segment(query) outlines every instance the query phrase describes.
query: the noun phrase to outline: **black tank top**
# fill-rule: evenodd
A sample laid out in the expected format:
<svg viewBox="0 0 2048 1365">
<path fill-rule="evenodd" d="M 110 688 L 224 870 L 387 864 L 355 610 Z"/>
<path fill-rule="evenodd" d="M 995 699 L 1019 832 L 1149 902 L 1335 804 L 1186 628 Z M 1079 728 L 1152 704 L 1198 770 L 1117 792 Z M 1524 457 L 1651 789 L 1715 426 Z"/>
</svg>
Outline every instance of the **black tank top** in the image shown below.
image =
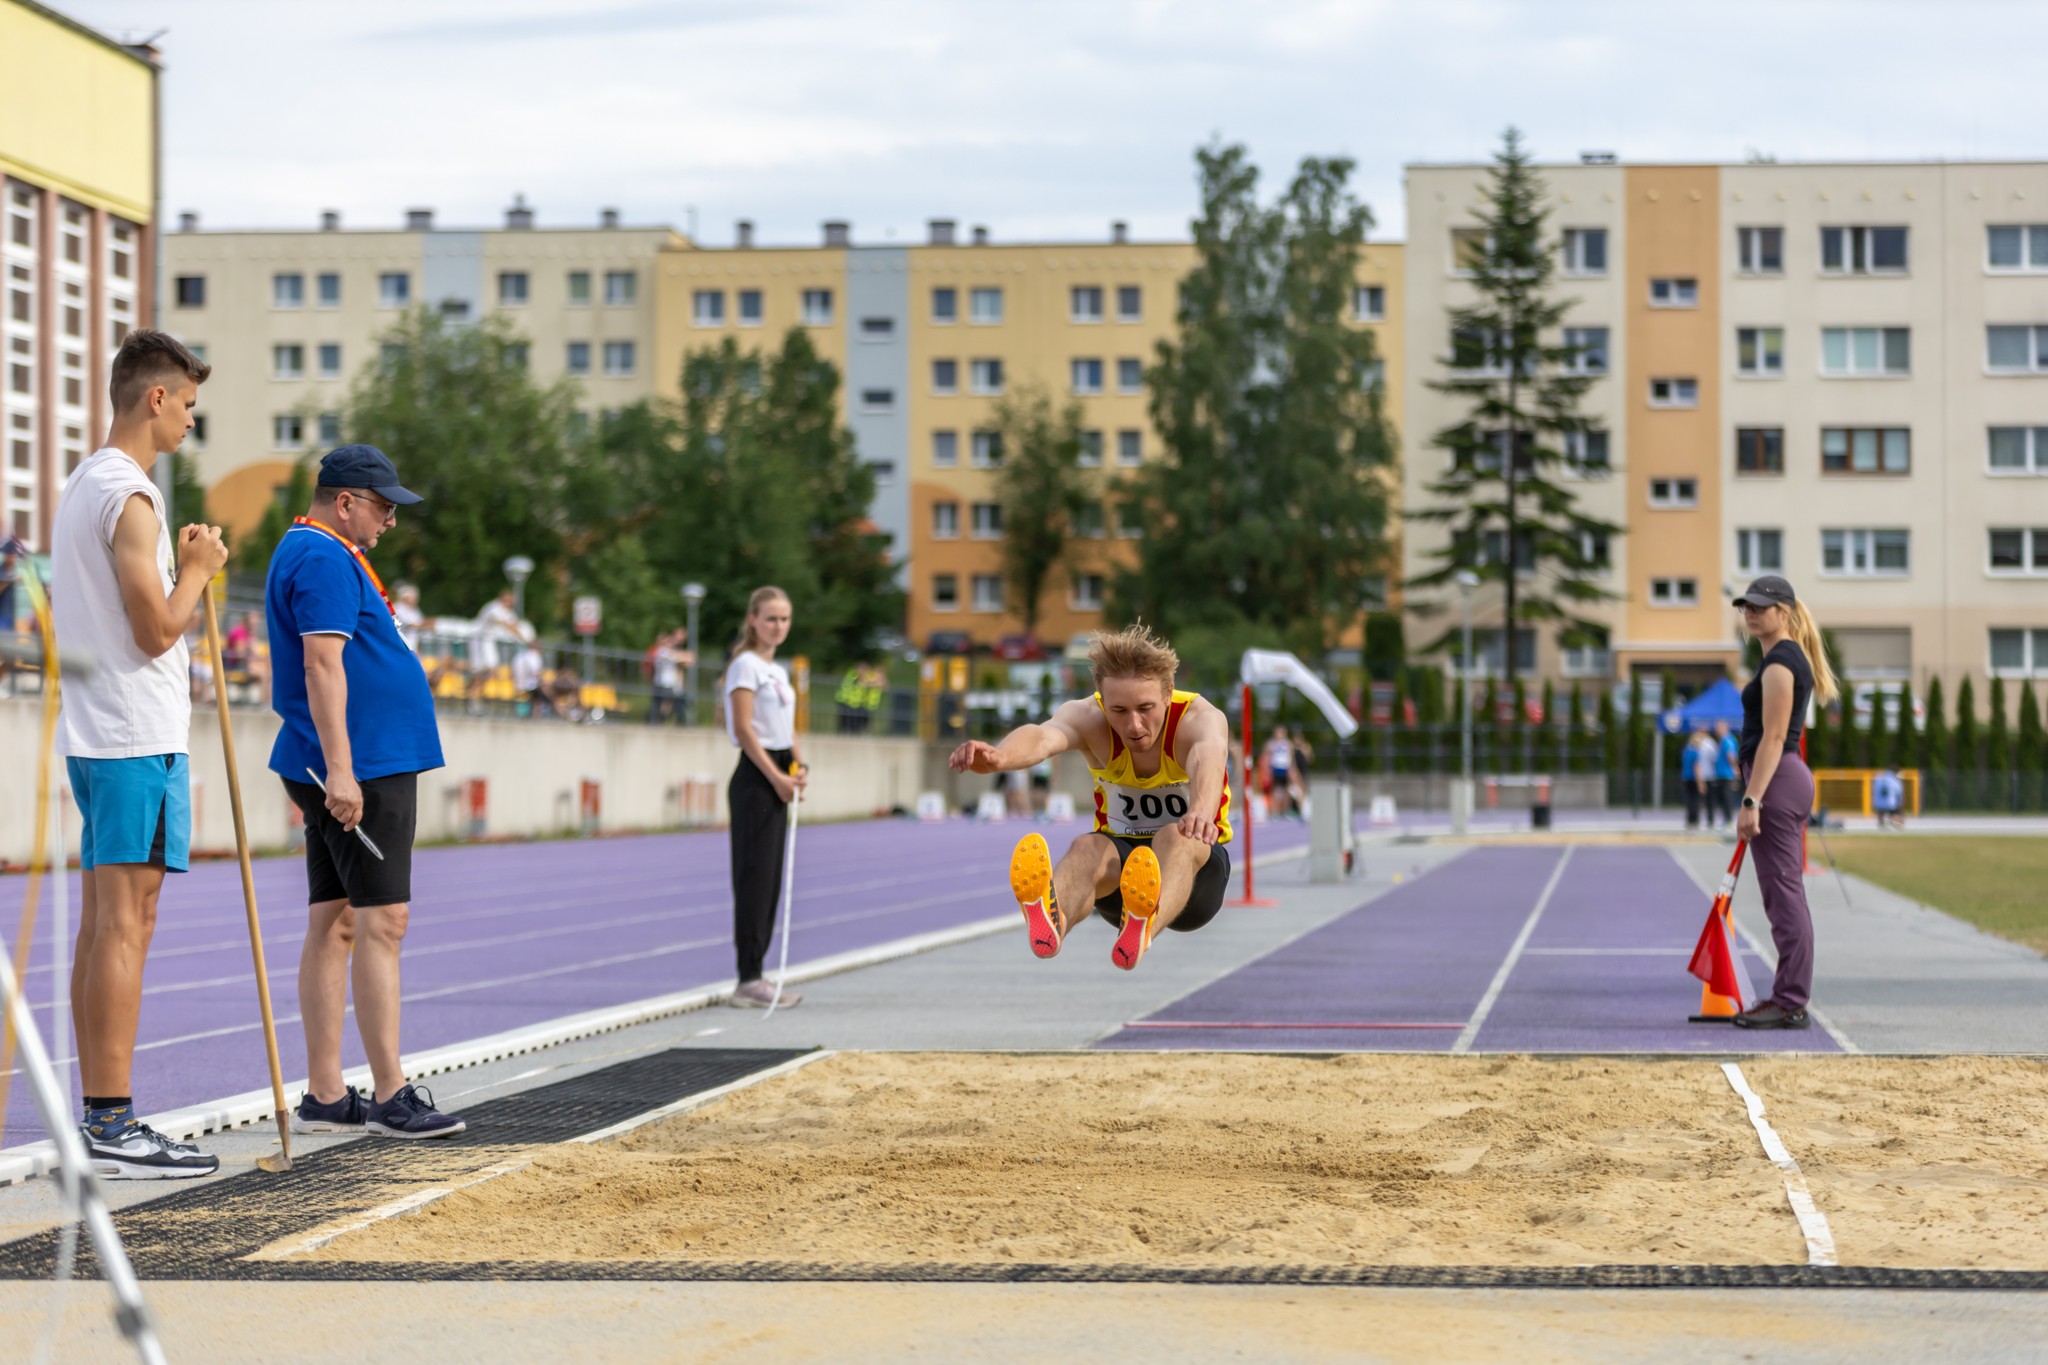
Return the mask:
<svg viewBox="0 0 2048 1365">
<path fill-rule="evenodd" d="M 1794 683 L 1793 702 L 1784 751 L 1797 757 L 1799 741 L 1813 688 L 1813 673 L 1807 657 L 1797 643 L 1787 637 L 1765 654 L 1757 673 L 1742 690 L 1743 720 L 1739 752 L 1741 764 L 1746 767 L 1753 761 L 1763 737 L 1763 711 L 1762 676 L 1772 665 L 1781 665 L 1791 673 Z"/>
</svg>

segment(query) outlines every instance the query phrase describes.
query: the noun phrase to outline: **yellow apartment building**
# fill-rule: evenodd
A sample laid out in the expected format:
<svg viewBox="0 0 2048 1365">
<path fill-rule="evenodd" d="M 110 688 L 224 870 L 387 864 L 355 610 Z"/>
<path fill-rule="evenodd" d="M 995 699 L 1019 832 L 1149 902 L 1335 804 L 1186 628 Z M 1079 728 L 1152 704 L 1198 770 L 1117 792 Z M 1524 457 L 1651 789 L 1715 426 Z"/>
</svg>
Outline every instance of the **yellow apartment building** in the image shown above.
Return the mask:
<svg viewBox="0 0 2048 1365">
<path fill-rule="evenodd" d="M 0 441 L 0 535 L 16 536 L 33 549 L 45 549 L 57 496 L 70 472 L 100 440 L 108 424 L 106 371 L 128 329 L 153 323 L 158 128 L 155 53 L 127 47 L 28 0 L 0 0 L 0 267 L 5 304 L 0 313 Z"/>
</svg>

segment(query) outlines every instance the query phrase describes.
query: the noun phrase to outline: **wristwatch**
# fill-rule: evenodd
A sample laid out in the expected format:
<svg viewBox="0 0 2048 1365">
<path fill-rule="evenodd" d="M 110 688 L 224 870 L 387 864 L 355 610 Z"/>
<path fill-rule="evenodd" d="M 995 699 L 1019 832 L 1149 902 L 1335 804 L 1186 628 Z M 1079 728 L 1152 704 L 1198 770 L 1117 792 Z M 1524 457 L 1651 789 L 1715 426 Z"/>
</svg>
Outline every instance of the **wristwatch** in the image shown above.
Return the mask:
<svg viewBox="0 0 2048 1365">
<path fill-rule="evenodd" d="M 1757 809 L 1761 806 L 1756 797 L 1745 794 L 1742 800 L 1741 805 L 1743 810 Z"/>
</svg>

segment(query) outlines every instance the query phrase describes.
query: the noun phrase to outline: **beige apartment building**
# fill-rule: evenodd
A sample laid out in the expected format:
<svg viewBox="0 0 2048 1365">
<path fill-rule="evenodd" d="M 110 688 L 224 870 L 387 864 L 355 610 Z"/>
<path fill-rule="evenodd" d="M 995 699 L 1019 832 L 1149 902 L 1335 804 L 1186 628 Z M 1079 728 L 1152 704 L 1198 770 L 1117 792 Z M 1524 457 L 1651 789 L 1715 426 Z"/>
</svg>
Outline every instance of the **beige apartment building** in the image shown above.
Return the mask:
<svg viewBox="0 0 2048 1365">
<path fill-rule="evenodd" d="M 1582 506 L 1628 528 L 1612 546 L 1608 650 L 1564 653 L 1553 639 L 1524 639 L 1521 657 L 1544 676 L 1621 681 L 1637 670 L 1703 679 L 1738 664 L 1740 643 L 1728 598 L 1758 572 L 1783 572 L 1836 637 L 1848 675 L 1865 690 L 1972 676 L 2048 677 L 2048 207 L 2048 164 L 1622 166 L 1604 161 L 1543 167 L 1563 267 L 1558 286 L 1575 304 L 1565 323 L 1606 356 L 1585 409 L 1605 427 L 1608 474 L 1579 482 Z M 1446 372 L 1447 308 L 1469 294 L 1452 254 L 1455 234 L 1473 229 L 1485 167 L 1409 167 L 1407 502 L 1419 506 L 1443 456 L 1426 446 L 1427 434 L 1455 420 L 1457 406 L 1426 384 Z M 1484 663 L 1499 664 L 1499 604 L 1481 596 L 1477 619 L 1494 628 Z M 1416 572 L 1441 532 L 1416 525 L 1405 552 Z"/>
<path fill-rule="evenodd" d="M 673 373 L 656 367 L 655 270 L 658 254 L 685 241 L 668 227 L 625 227 L 609 209 L 588 227 L 539 227 L 524 202 L 515 202 L 498 229 L 437 228 L 431 209 L 409 210 L 401 228 L 348 228 L 331 211 L 304 230 L 206 230 L 190 212 L 163 238 L 164 326 L 206 356 L 215 372 L 201 394 L 202 425 L 188 443 L 214 515 L 233 529 L 249 528 L 288 482 L 294 461 L 337 444 L 348 386 L 380 353 L 381 337 L 408 309 L 425 304 L 455 322 L 502 312 L 525 339 L 530 372 L 543 384 L 571 375 L 583 388 L 591 414 L 674 389 Z"/>
</svg>

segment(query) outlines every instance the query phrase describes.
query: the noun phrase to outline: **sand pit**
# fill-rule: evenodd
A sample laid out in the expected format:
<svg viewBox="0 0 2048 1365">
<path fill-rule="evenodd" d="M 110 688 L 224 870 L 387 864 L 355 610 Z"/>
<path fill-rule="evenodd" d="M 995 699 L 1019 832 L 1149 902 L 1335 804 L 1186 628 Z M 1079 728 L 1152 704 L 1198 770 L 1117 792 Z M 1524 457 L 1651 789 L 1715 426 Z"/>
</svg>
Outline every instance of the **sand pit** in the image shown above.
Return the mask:
<svg viewBox="0 0 2048 1365">
<path fill-rule="evenodd" d="M 1805 1249 L 1776 1172 L 1714 1062 L 1361 1055 L 1306 1060 L 1244 1054 L 842 1054 L 604 1145 L 543 1148 L 532 1166 L 324 1246 L 314 1259 L 399 1261 L 624 1260 L 1370 1265 L 1804 1262 Z M 2048 1164 L 2025 1138 L 2048 1124 L 2047 1069 L 2030 1061 L 1799 1059 L 1745 1065 L 1831 1216 L 1845 1264 L 2043 1266 Z"/>
</svg>

